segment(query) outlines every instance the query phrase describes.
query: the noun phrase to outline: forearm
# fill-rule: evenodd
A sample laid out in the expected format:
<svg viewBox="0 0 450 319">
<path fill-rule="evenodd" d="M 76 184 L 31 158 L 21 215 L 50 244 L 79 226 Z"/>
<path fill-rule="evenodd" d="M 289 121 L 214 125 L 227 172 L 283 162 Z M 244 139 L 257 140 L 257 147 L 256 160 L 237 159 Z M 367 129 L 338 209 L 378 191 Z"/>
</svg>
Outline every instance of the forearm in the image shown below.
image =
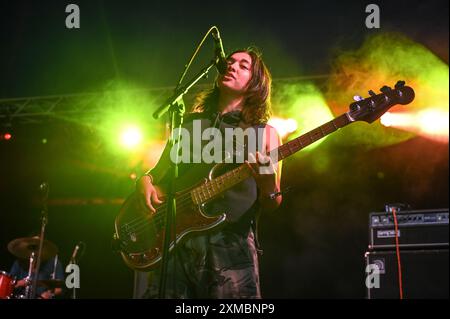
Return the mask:
<svg viewBox="0 0 450 319">
<path fill-rule="evenodd" d="M 278 208 L 283 200 L 280 192 L 281 188 L 281 181 L 282 163 L 278 161 L 272 164 L 272 152 L 278 148 L 281 144 L 281 140 L 278 134 L 274 128 L 269 125 L 266 128 L 266 144 L 265 148 L 268 155 L 263 163 L 269 160 L 272 170 L 273 168 L 272 174 L 264 174 L 264 172 L 259 171 L 259 176 L 256 176 L 259 192 L 259 202 L 263 212 L 272 212 Z"/>
<path fill-rule="evenodd" d="M 263 212 L 271 212 L 277 209 L 280 205 L 282 201 L 282 197 L 280 193 L 279 195 L 280 189 L 280 180 L 275 173 L 272 178 L 267 178 L 264 182 L 260 181 L 259 190 L 259 197 L 258 199 Z"/>
<path fill-rule="evenodd" d="M 262 210 L 263 213 L 270 213 L 276 210 L 280 205 L 282 201 L 282 196 L 280 195 L 278 196 L 277 196 L 273 199 L 268 196 L 262 197 L 262 195 L 259 199 L 260 206 Z"/>
<path fill-rule="evenodd" d="M 150 175 L 152 180 L 153 185 L 154 184 L 159 184 L 161 181 L 165 176 L 169 170 L 171 165 L 170 151 L 170 147 L 169 143 L 167 143 L 157 163 L 153 168 L 146 172 L 146 174 Z"/>
</svg>

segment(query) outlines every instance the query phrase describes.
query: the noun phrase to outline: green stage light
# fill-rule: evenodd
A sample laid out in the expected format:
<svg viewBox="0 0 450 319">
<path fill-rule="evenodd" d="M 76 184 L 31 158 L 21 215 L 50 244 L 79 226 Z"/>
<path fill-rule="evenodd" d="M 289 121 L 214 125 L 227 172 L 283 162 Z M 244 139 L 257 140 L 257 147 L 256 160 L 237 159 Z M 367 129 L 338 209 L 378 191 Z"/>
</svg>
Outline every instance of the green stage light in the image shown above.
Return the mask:
<svg viewBox="0 0 450 319">
<path fill-rule="evenodd" d="M 346 129 L 346 142 L 365 146 L 370 148 L 387 146 L 405 141 L 418 135 L 422 135 L 442 141 L 448 141 L 449 79 L 449 69 L 448 65 L 422 44 L 416 42 L 399 33 L 389 33 L 383 32 L 368 36 L 361 47 L 356 50 L 341 52 L 333 62 L 333 72 L 328 81 L 327 100 L 332 109 L 338 114 L 348 110 L 349 97 L 359 93 L 363 98 L 368 90 L 376 91 L 384 85 L 392 86 L 399 80 L 405 80 L 407 85 L 412 87 L 416 93 L 414 101 L 406 106 L 396 105 L 378 121 L 368 126 L 363 123 L 353 125 Z"/>
<path fill-rule="evenodd" d="M 142 141 L 143 136 L 141 131 L 138 127 L 134 126 L 127 126 L 121 131 L 120 136 L 120 141 L 122 146 L 128 149 L 133 149 L 140 145 Z"/>
<path fill-rule="evenodd" d="M 274 113 L 280 118 L 290 118 L 281 124 L 282 128 L 279 132 L 284 140 L 291 140 L 309 132 L 333 119 L 334 117 L 325 100 L 321 92 L 313 83 L 307 82 L 301 82 L 297 83 L 283 84 L 277 87 L 277 96 L 274 100 Z M 308 151 L 312 150 L 321 144 L 326 138 L 326 137 L 304 148 Z M 279 126 L 274 124 L 275 128 Z"/>
</svg>

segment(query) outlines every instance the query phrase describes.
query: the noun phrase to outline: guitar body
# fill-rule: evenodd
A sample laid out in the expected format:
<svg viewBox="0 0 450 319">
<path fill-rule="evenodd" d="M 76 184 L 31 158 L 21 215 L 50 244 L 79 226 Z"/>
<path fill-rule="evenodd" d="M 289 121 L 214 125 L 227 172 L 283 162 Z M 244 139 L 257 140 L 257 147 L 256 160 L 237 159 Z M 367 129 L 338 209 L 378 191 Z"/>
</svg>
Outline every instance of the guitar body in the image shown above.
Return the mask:
<svg viewBox="0 0 450 319">
<path fill-rule="evenodd" d="M 165 235 L 165 228 L 167 205 L 165 188 L 155 185 L 158 193 L 158 197 L 165 202 L 156 207 L 156 214 L 142 209 L 138 197 L 136 193 L 131 194 L 123 204 L 115 221 L 115 230 L 114 239 L 118 244 L 121 255 L 126 265 L 133 269 L 143 271 L 151 270 L 158 266 L 161 261 Z M 172 233 L 170 242 L 169 251 L 172 251 L 175 245 L 190 237 L 190 235 L 208 232 L 222 225 L 226 220 L 226 214 L 223 213 L 212 216 L 208 216 L 203 205 L 196 205 L 191 198 L 191 190 L 201 184 L 205 183 L 208 180 L 205 179 L 192 187 L 176 192 L 176 231 Z M 180 185 L 186 184 L 184 181 L 192 180 L 192 177 L 188 174 L 181 179 Z"/>
</svg>

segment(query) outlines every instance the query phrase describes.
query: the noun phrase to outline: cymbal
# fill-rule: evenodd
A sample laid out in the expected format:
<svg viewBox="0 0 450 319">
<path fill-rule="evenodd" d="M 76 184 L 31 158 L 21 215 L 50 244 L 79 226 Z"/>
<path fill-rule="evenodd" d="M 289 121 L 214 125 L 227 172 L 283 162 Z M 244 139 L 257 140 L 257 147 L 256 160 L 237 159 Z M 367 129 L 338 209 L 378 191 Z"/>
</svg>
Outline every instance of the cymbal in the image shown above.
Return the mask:
<svg viewBox="0 0 450 319">
<path fill-rule="evenodd" d="M 62 288 L 65 284 L 66 283 L 62 280 L 58 280 L 54 279 L 56 280 L 37 280 L 37 285 L 40 286 L 46 287 L 47 289 Z"/>
<path fill-rule="evenodd" d="M 22 259 L 28 259 L 33 252 L 35 252 L 35 257 L 37 255 L 39 248 L 39 242 L 40 240 L 38 236 L 28 237 L 20 238 L 10 241 L 7 247 L 9 251 L 15 256 Z M 41 260 L 46 260 L 54 256 L 58 253 L 58 249 L 56 245 L 48 240 L 44 240 L 42 250 Z"/>
</svg>

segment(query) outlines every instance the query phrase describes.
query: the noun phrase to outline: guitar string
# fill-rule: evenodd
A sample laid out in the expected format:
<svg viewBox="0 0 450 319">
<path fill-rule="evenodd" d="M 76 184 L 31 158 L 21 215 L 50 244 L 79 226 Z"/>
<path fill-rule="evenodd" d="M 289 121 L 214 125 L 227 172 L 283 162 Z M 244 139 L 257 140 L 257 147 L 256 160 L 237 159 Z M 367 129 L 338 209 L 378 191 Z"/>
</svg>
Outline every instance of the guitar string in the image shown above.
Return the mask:
<svg viewBox="0 0 450 319">
<path fill-rule="evenodd" d="M 142 221 L 145 223 L 148 218 L 149 217 L 139 217 L 141 218 L 137 218 L 126 224 L 122 225 L 121 229 L 125 226 L 130 225 L 133 223 L 138 223 L 133 227 L 137 227 L 140 225 L 139 222 Z M 160 221 L 163 216 L 162 215 L 167 211 L 166 207 L 160 206 L 159 210 L 160 209 L 163 208 L 163 210 L 154 215 L 155 223 L 156 224 Z M 182 206 L 181 204 L 190 198 L 191 193 L 190 192 L 186 194 L 179 197 L 181 198 L 184 196 L 189 195 L 188 197 L 181 200 L 180 203 L 179 208 L 186 207 L 185 202 Z M 323 137 L 329 134 L 324 134 L 321 126 L 321 132 Z M 333 123 L 337 131 L 336 125 L 334 121 L 335 120 L 334 118 Z M 358 111 L 354 113 L 359 113 L 362 111 L 358 110 Z M 303 146 L 301 142 L 300 140 L 300 145 Z M 289 151 L 291 151 L 290 149 L 289 147 Z M 177 203 L 177 207 L 178 209 L 178 205 Z M 301 137 L 297 138 L 300 139 Z M 283 146 L 282 144 L 280 147 Z M 303 148 L 302 146 L 300 149 Z M 158 225 L 155 226 L 159 227 Z M 334 129 L 333 132 L 335 131 Z M 214 188 L 213 191 L 214 193 Z M 158 216 L 159 213 L 159 218 Z"/>
<path fill-rule="evenodd" d="M 149 220 L 153 219 L 156 227 L 160 227 L 162 225 L 161 221 L 165 216 L 166 211 L 167 213 L 167 204 L 163 207 L 160 206 L 158 209 L 161 210 L 156 214 L 152 216 L 147 217 L 140 217 L 135 219 L 135 226 L 129 227 L 133 229 L 124 230 L 122 229 L 122 233 L 126 233 L 128 235 L 132 234 L 130 233 L 140 234 L 145 231 L 145 229 L 149 224 Z M 177 203 L 177 209 L 183 209 L 190 205 L 190 204 L 194 202 L 188 201 L 192 198 L 189 196 L 186 198 L 184 198 Z M 191 193 L 188 193 L 181 196 L 179 198 L 185 197 Z M 131 223 L 126 223 L 121 228 L 124 228 Z"/>
<path fill-rule="evenodd" d="M 154 214 L 150 215 L 151 214 L 148 215 L 140 216 L 128 222 L 121 226 L 121 228 L 130 227 L 137 222 L 139 222 L 143 219 L 147 219 L 154 218 L 160 214 L 160 210 L 165 208 L 168 204 L 164 203 L 157 207 L 157 210 Z M 189 198 L 191 194 L 191 192 L 189 192 L 185 194 L 179 196 L 180 201 L 177 200 L 177 204 Z M 138 199 L 139 202 L 142 199 Z"/>
<path fill-rule="evenodd" d="M 131 227 L 132 224 L 137 223 L 145 222 L 150 218 L 146 217 L 139 217 L 121 226 L 121 228 Z M 235 142 L 237 146 L 241 146 L 245 147 L 245 143 L 240 143 L 240 142 L 236 140 Z M 214 184 L 210 182 L 211 186 L 212 192 L 215 193 L 214 186 Z M 228 174 L 233 171 L 231 171 L 219 176 L 222 177 Z M 158 209 L 164 208 L 163 203 Z M 154 215 L 156 219 L 158 212 Z M 225 182 L 219 182 L 219 184 L 223 184 Z M 243 166 L 241 166 L 237 168 L 238 170 Z M 223 186 L 221 185 L 220 185 L 219 188 Z M 234 177 L 236 176 L 231 176 Z"/>
<path fill-rule="evenodd" d="M 146 223 L 148 219 L 148 217 L 139 217 L 122 226 L 121 228 L 128 227 L 132 227 L 131 225 L 134 223 L 136 224 L 134 226 L 136 230 L 137 228 L 135 227 L 139 227 L 142 223 Z M 154 215 L 155 223 L 155 224 L 161 221 L 162 215 L 164 215 L 165 211 L 165 204 L 161 205 L 159 209 L 163 208 L 162 209 L 162 211 L 157 213 Z M 179 207 L 182 208 L 181 202 L 182 203 L 189 199 L 190 198 L 186 198 L 185 198 L 181 200 Z M 329 134 L 324 134 L 322 126 L 320 128 L 322 137 L 323 137 Z M 186 194 L 182 196 L 190 195 L 188 196 L 190 197 L 191 193 Z M 305 134 L 309 134 L 312 139 L 310 132 L 309 132 Z M 354 113 L 360 113 L 359 109 L 358 111 Z M 292 153 L 290 149 L 289 148 L 289 153 Z M 297 139 L 301 139 L 302 136 L 301 136 Z M 303 146 L 301 142 L 300 140 L 300 145 Z M 280 148 L 284 146 L 280 145 Z M 210 185 L 213 186 L 213 184 Z M 334 119 L 333 122 L 334 124 Z M 330 123 L 325 123 L 328 124 Z M 333 132 L 335 131 L 334 129 Z M 214 188 L 213 191 L 214 193 Z"/>
<path fill-rule="evenodd" d="M 136 218 L 121 226 L 121 228 L 131 227 L 132 224 L 141 222 L 142 221 L 147 220 L 150 218 L 154 218 L 161 213 L 157 212 L 152 216 L 146 217 L 148 216 L 140 217 Z M 181 203 L 182 202 L 190 198 L 191 192 L 185 194 L 180 196 L 180 198 L 187 196 L 187 198 L 182 199 Z M 162 204 L 162 205 L 158 207 L 158 210 L 163 209 L 168 205 L 166 204 Z M 211 187 L 213 195 L 214 196 L 216 195 L 213 187 Z M 219 187 L 223 187 L 224 182 L 221 182 Z M 207 194 L 211 195 L 210 193 Z M 213 184 L 210 185 L 213 186 Z M 237 175 L 233 176 L 234 177 Z"/>
<path fill-rule="evenodd" d="M 135 219 L 121 226 L 123 227 L 120 228 L 130 228 L 137 229 L 140 225 L 144 223 L 145 224 L 147 220 L 148 222 L 149 217 L 139 217 Z M 163 216 L 165 212 L 164 208 L 166 208 L 166 204 L 164 204 L 159 207 L 160 211 L 162 208 L 162 211 L 158 212 L 154 215 L 155 223 L 161 222 L 160 221 Z M 180 204 L 184 201 L 190 198 L 185 198 L 181 200 Z M 191 195 L 189 192 L 181 197 L 182 198 L 187 195 Z M 322 129 L 322 136 L 324 135 Z M 280 145 L 280 148 L 284 146 Z M 213 191 L 214 193 L 214 191 L 213 187 L 212 187 Z M 301 143 L 300 145 L 304 144 L 300 142 Z M 211 186 L 214 186 L 212 183 Z M 291 153 L 293 152 L 288 152 Z"/>
<path fill-rule="evenodd" d="M 151 215 L 139 217 L 121 226 L 121 230 L 124 230 L 124 228 L 131 228 L 136 229 L 136 227 L 147 224 L 148 221 L 154 220 L 156 224 L 159 220 L 160 222 L 163 217 L 165 217 L 166 208 L 167 204 L 166 205 L 162 205 L 158 208 L 158 212 L 153 215 Z M 186 203 L 188 203 L 190 198 L 190 196 L 186 196 L 191 194 L 189 193 L 180 196 L 180 201 L 177 201 L 177 208 L 187 207 Z M 133 225 L 131 227 L 131 224 L 135 224 Z M 182 198 L 185 197 L 187 198 Z"/>
<path fill-rule="evenodd" d="M 156 209 L 158 210 L 155 214 L 148 216 L 144 216 L 136 218 L 125 224 L 120 227 L 122 228 L 131 227 L 132 225 L 132 224 L 141 223 L 141 221 L 145 221 L 151 219 L 155 219 L 162 214 L 164 209 L 166 208 L 167 204 L 162 204 Z M 187 200 L 191 199 L 191 192 L 184 194 L 179 197 L 180 200 L 177 201 L 177 207 L 178 207 Z M 133 226 L 137 226 L 135 225 L 133 225 Z"/>
<path fill-rule="evenodd" d="M 150 217 L 140 217 L 133 220 L 128 223 L 124 224 L 121 228 L 127 227 L 132 229 L 125 230 L 126 235 L 130 235 L 130 233 L 139 234 L 143 233 L 148 226 L 150 226 L 148 222 L 153 217 L 149 216 Z M 162 218 L 164 217 L 167 210 L 167 205 L 162 205 L 157 209 L 161 210 L 153 216 L 154 222 L 154 227 L 160 228 L 163 223 L 161 223 Z M 181 209 L 186 207 L 187 202 L 191 197 L 191 192 L 190 192 L 180 196 L 181 199 L 177 207 Z M 211 186 L 215 186 L 212 183 Z M 212 187 L 213 192 L 214 194 L 214 190 Z M 323 131 L 321 131 L 323 136 Z M 289 148 L 290 153 L 292 153 Z"/>
<path fill-rule="evenodd" d="M 139 217 L 121 226 L 122 229 L 128 227 L 128 228 L 133 227 L 138 227 L 139 224 L 146 223 L 150 218 L 151 220 L 152 216 L 148 217 Z M 157 212 L 154 216 L 153 214 L 153 219 L 155 219 L 155 223 L 158 223 L 163 216 L 161 216 L 165 211 L 164 209 L 166 205 L 164 204 L 157 209 L 162 209 L 162 212 Z M 181 198 L 184 196 L 189 195 L 190 198 L 191 192 L 181 196 Z M 180 202 L 182 202 L 189 199 L 189 198 L 185 198 Z M 303 146 L 302 144 L 300 141 L 300 145 Z M 322 130 L 322 135 L 324 136 L 323 132 Z M 284 146 L 280 145 L 280 148 Z M 292 153 L 290 149 L 289 148 L 290 153 Z M 212 183 L 211 186 L 215 186 Z M 329 134 L 324 134 L 327 135 Z M 223 176 L 226 174 L 222 175 Z M 214 193 L 214 188 L 213 191 Z M 131 225 L 134 224 L 136 225 Z"/>
<path fill-rule="evenodd" d="M 122 225 L 121 229 L 123 232 L 123 228 L 133 228 L 133 233 L 142 233 L 149 224 L 150 219 L 154 219 L 154 223 L 156 227 L 161 227 L 162 223 L 160 223 L 162 218 L 164 218 L 167 211 L 167 204 L 164 204 L 158 207 L 159 213 L 158 211 L 152 216 L 147 216 L 139 217 L 123 225 Z M 189 199 L 192 199 L 192 191 L 179 197 L 181 198 L 188 195 L 188 197 L 180 200 L 180 202 L 176 204 L 177 208 L 184 208 L 187 206 L 186 204 L 190 205 L 189 201 Z M 211 181 L 210 183 L 212 191 L 212 197 L 207 187 L 207 194 L 212 198 L 217 195 L 216 191 L 214 189 L 214 183 Z M 226 182 L 215 179 L 219 184 L 219 188 L 226 184 Z M 222 177 L 230 174 L 230 171 L 220 176 Z M 130 236 L 130 230 L 126 231 L 125 229 L 126 234 Z M 241 144 L 240 142 L 236 140 L 236 145 Z M 231 173 L 232 179 L 236 176 Z M 207 182 L 205 186 L 209 185 Z M 130 225 L 135 224 L 132 226 Z"/>
<path fill-rule="evenodd" d="M 129 234 L 131 232 L 139 234 L 141 230 L 145 229 L 147 226 L 153 222 L 156 226 L 156 227 L 160 227 L 164 222 L 163 220 L 166 216 L 167 208 L 161 209 L 158 216 L 154 218 L 150 218 L 150 220 L 146 220 L 142 222 L 137 224 L 129 229 L 128 230 Z M 177 204 L 177 209 L 183 209 L 190 205 L 191 204 L 185 201 L 184 202 L 186 203 L 181 204 Z"/>
<path fill-rule="evenodd" d="M 128 235 L 131 233 L 138 233 L 138 234 L 142 233 L 148 224 L 149 220 L 154 219 L 154 222 L 158 228 L 162 224 L 160 223 L 165 214 L 167 210 L 166 208 L 167 204 L 163 204 L 158 208 L 159 212 L 152 216 L 147 216 L 139 217 L 121 226 L 121 230 Z M 183 199 L 177 204 L 177 208 L 185 208 L 187 203 L 191 197 L 191 192 L 189 192 L 179 197 Z M 133 229 L 122 230 L 127 227 Z M 232 178 L 237 176 L 232 174 L 231 172 Z M 220 175 L 223 176 L 231 173 L 227 173 L 223 175 Z M 214 189 L 211 187 L 214 193 L 215 193 Z M 135 224 L 132 226 L 130 225 Z M 213 186 L 213 184 L 210 185 Z"/>
<path fill-rule="evenodd" d="M 167 212 L 167 208 L 165 206 L 161 211 L 161 206 L 157 216 L 155 215 L 148 217 L 142 217 L 138 218 L 140 221 L 129 229 L 127 230 L 122 230 L 122 234 L 124 231 L 128 236 L 132 233 L 137 234 L 142 234 L 149 225 L 149 219 L 153 219 L 156 227 L 161 227 L 162 223 L 161 222 Z M 190 197 L 183 199 L 177 203 L 177 209 L 183 209 L 190 205 L 190 204 L 194 202 L 189 201 Z M 183 196 L 190 195 L 189 193 L 182 195 Z M 121 226 L 123 228 L 127 223 Z"/>
<path fill-rule="evenodd" d="M 146 222 L 136 226 L 135 225 L 133 229 L 126 231 L 122 231 L 123 234 L 125 232 L 128 236 L 132 233 L 139 235 L 147 231 L 147 227 L 148 227 L 152 224 L 150 223 Z M 161 228 L 162 224 L 164 223 L 160 223 L 164 216 L 161 216 L 155 220 L 153 227 L 156 228 Z M 177 205 L 177 209 L 181 209 L 186 208 L 187 204 L 183 204 L 181 205 Z M 161 215 L 165 215 L 167 211 L 167 209 L 165 209 L 160 212 Z M 127 244 L 131 241 L 129 240 L 123 240 L 124 243 Z"/>
<path fill-rule="evenodd" d="M 141 217 L 135 219 L 134 226 L 130 227 L 131 222 L 124 224 L 121 228 L 123 228 L 127 226 L 133 229 L 124 230 L 122 229 L 122 233 L 126 233 L 128 236 L 132 233 L 137 234 L 142 234 L 149 225 L 149 219 L 154 219 L 155 221 L 154 223 L 156 227 L 161 227 L 162 223 L 161 224 L 161 219 L 163 219 L 167 210 L 166 207 L 168 205 L 164 205 L 164 207 L 160 206 L 158 209 L 164 208 L 158 212 L 157 215 Z M 177 204 L 177 208 L 183 209 L 190 205 L 189 201 L 190 197 L 190 193 L 187 193 L 179 197 L 183 200 L 180 200 Z M 183 197 L 188 197 L 184 199 Z"/>
</svg>

